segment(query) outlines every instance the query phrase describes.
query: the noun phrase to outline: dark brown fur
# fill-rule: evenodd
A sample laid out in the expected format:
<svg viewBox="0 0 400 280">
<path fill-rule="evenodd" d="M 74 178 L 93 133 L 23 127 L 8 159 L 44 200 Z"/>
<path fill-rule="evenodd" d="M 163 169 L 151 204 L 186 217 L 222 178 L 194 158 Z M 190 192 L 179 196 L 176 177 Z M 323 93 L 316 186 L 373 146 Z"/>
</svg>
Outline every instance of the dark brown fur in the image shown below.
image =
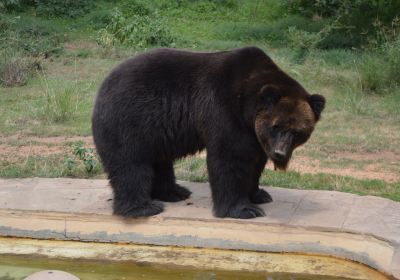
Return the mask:
<svg viewBox="0 0 400 280">
<path fill-rule="evenodd" d="M 97 97 L 92 119 L 94 140 L 114 192 L 114 214 L 133 217 L 154 215 L 164 210 L 160 201 L 178 201 L 188 198 L 191 192 L 176 184 L 173 169 L 174 160 L 207 148 L 207 164 L 214 205 L 214 214 L 218 217 L 249 218 L 265 215 L 263 211 L 254 204 L 272 201 L 270 194 L 258 188 L 258 180 L 269 157 L 278 168 L 285 169 L 294 149 L 308 139 L 324 107 L 325 101 L 321 95 L 309 95 L 300 84 L 281 71 L 263 51 L 253 46 L 232 51 L 212 53 L 197 53 L 168 49 L 154 50 L 126 61 L 113 70 L 103 83 Z"/>
</svg>

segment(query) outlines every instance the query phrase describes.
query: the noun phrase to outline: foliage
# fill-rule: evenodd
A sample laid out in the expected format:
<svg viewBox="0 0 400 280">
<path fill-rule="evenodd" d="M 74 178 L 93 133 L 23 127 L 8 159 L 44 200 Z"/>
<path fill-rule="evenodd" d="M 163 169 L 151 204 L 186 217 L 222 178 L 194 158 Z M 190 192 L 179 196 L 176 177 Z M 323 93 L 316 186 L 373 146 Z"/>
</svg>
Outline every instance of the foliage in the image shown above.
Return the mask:
<svg viewBox="0 0 400 280">
<path fill-rule="evenodd" d="M 75 117 L 78 111 L 78 107 L 80 100 L 80 94 L 81 90 L 76 82 L 72 84 L 66 84 L 59 81 L 55 81 L 49 82 L 43 75 L 43 79 L 42 77 L 44 103 L 42 109 L 43 110 L 42 115 L 48 122 L 61 123 L 65 122 Z"/>
<path fill-rule="evenodd" d="M 134 14 L 128 17 L 123 14 L 119 9 L 115 9 L 111 22 L 105 29 L 101 29 L 98 33 L 97 41 L 101 46 L 108 47 L 115 44 L 120 44 L 133 47 L 144 48 L 150 46 L 173 46 L 174 40 L 175 40 L 162 17 L 157 12 L 150 16 L 146 15 L 140 15 Z"/>
<path fill-rule="evenodd" d="M 316 32 L 308 32 L 303 30 L 299 30 L 295 27 L 289 27 L 287 31 L 287 36 L 290 46 L 295 50 L 296 54 L 295 60 L 298 62 L 304 62 L 304 60 L 309 53 L 317 48 L 318 44 L 322 41 L 327 37 L 328 37 L 332 30 L 336 28 L 337 20 L 335 20 L 324 26 L 320 31 Z"/>
<path fill-rule="evenodd" d="M 364 89 L 377 93 L 384 93 L 400 85 L 400 80 L 399 76 L 400 70 L 400 18 L 394 18 L 391 28 L 386 27 L 377 21 L 375 25 L 378 29 L 377 34 L 375 39 L 371 40 L 371 46 L 363 55 L 359 68 L 362 84 Z"/>
<path fill-rule="evenodd" d="M 63 17 L 72 18 L 85 15 L 92 10 L 95 6 L 95 0 L 0 0 L 0 10 L 2 9 L 6 11 L 20 11 L 24 10 L 29 7 L 33 7 L 38 15 L 48 17 Z"/>
<path fill-rule="evenodd" d="M 400 5 L 400 1 L 396 0 L 305 0 L 286 0 L 282 2 L 282 10 L 289 14 L 296 14 L 315 19 L 324 18 L 340 18 L 339 22 L 341 27 L 334 31 L 321 43 L 320 47 L 328 48 L 337 47 L 358 47 L 364 45 L 370 37 L 375 35 L 376 31 L 374 24 L 377 18 L 384 26 L 389 26 L 395 17 L 399 15 Z"/>
<path fill-rule="evenodd" d="M 354 178 L 328 174 L 301 174 L 295 171 L 279 172 L 268 170 L 266 169 L 262 174 L 260 181 L 260 185 L 273 186 L 287 188 L 304 189 L 333 190 L 354 193 L 364 195 L 371 194 L 389 198 L 400 202 L 400 183 L 388 183 L 378 180 L 359 180 Z M 177 178 L 183 180 L 187 180 L 197 182 L 207 182 L 208 178 L 205 158 L 197 157 L 188 157 L 178 161 L 175 165 L 175 170 Z"/>
<path fill-rule="evenodd" d="M 32 18 L 23 18 L 19 16 L 12 17 L 4 17 L 0 18 L 0 47 L 6 49 L 10 49 L 14 51 L 19 51 L 23 55 L 48 58 L 53 55 L 57 55 L 61 53 L 63 49 L 61 45 L 65 40 L 64 33 L 62 28 L 54 25 L 50 25 L 46 22 Z"/>
<path fill-rule="evenodd" d="M 87 17 L 86 21 L 87 26 L 89 26 L 94 30 L 98 30 L 104 28 L 109 24 L 111 23 L 112 15 L 111 11 L 105 10 L 96 10 L 91 13 Z"/>
<path fill-rule="evenodd" d="M 315 32 L 319 32 L 323 27 L 323 22 L 311 22 L 304 18 L 297 16 L 290 16 L 267 23 L 229 23 L 217 26 L 216 31 L 217 35 L 225 39 L 234 40 L 266 40 L 272 43 L 279 44 L 287 44 L 288 40 L 287 35 L 287 31 L 289 27 L 312 33 Z"/>
<path fill-rule="evenodd" d="M 359 69 L 363 87 L 367 90 L 378 93 L 384 93 L 393 88 L 400 85 L 399 75 L 400 71 L 400 38 L 392 43 L 383 45 L 380 49 L 374 51 L 370 51 L 363 54 L 363 58 L 360 63 Z"/>
<path fill-rule="evenodd" d="M 124 0 L 119 4 L 119 8 L 122 12 L 125 17 L 128 17 L 133 15 L 146 16 L 150 16 L 153 12 L 152 8 L 145 1 L 137 0 Z"/>
<path fill-rule="evenodd" d="M 85 169 L 88 174 L 94 174 L 94 173 L 99 171 L 99 163 L 95 149 L 91 148 L 87 148 L 85 147 L 83 142 L 80 141 L 71 145 L 75 159 L 70 157 L 66 158 L 64 163 L 68 170 L 71 171 L 75 168 L 78 163 L 74 160 L 76 159 L 80 161 L 83 165 Z"/>
<path fill-rule="evenodd" d="M 0 0 L 0 12 L 1 10 L 10 11 L 20 11 L 25 7 L 34 5 L 34 0 Z"/>
<path fill-rule="evenodd" d="M 94 8 L 95 4 L 95 0 L 35 0 L 36 6 L 36 11 L 38 15 L 49 17 L 67 17 L 72 18 L 82 16 L 89 12 Z"/>
<path fill-rule="evenodd" d="M 6 87 L 10 87 L 19 86 L 25 85 L 27 81 L 32 75 L 36 69 L 40 67 L 39 63 L 27 57 L 21 56 L 21 53 L 0 52 L 0 84 Z"/>
</svg>

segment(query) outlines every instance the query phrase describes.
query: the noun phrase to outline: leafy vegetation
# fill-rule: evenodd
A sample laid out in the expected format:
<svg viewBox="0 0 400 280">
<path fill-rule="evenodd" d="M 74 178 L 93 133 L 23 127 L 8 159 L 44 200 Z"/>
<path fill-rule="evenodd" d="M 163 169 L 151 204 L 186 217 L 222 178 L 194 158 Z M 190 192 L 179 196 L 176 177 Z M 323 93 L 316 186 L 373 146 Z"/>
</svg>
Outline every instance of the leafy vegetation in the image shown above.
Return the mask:
<svg viewBox="0 0 400 280">
<path fill-rule="evenodd" d="M 99 35 L 96 41 L 103 47 L 108 48 L 112 45 L 116 44 L 120 44 L 141 49 L 150 46 L 162 46 L 166 47 L 173 46 L 174 38 L 167 27 L 165 22 L 160 15 L 154 14 L 150 16 L 146 14 L 144 15 L 137 14 L 125 15 L 119 9 L 115 9 L 110 22 L 107 26 L 99 31 Z"/>
<path fill-rule="evenodd" d="M 95 5 L 95 1 L 91 0 L 35 0 L 35 6 L 37 14 L 49 17 L 68 17 L 72 18 L 84 15 L 93 9 Z"/>
<path fill-rule="evenodd" d="M 99 163 L 95 149 L 91 148 L 86 148 L 83 142 L 81 141 L 72 144 L 71 147 L 76 158 L 71 157 L 67 157 L 64 162 L 65 167 L 66 166 L 69 173 L 71 176 L 78 169 L 79 171 L 79 165 L 83 165 L 85 170 L 89 176 L 97 174 L 101 171 L 101 167 Z"/>
<path fill-rule="evenodd" d="M 322 119 L 306 147 L 297 151 L 294 158 L 304 158 L 318 163 L 317 167 L 331 174 L 296 172 L 278 173 L 267 171 L 262 176 L 262 184 L 293 188 L 338 190 L 362 194 L 373 194 L 399 200 L 400 167 L 398 163 L 400 152 L 400 29 L 398 0 L 329 0 L 325 1 L 279 0 L 160 0 L 152 1 L 138 0 L 88 1 L 32 0 L 0 0 L 0 136 L 0 155 L 0 176 L 11 177 L 44 176 L 96 177 L 104 175 L 92 145 L 73 140 L 73 146 L 68 140 L 59 144 L 64 148 L 53 154 L 48 154 L 43 150 L 26 154 L 17 151 L 21 147 L 42 145 L 28 139 L 35 137 L 82 137 L 91 135 L 90 117 L 96 90 L 111 68 L 126 58 L 153 47 L 173 47 L 204 51 L 224 50 L 249 45 L 255 45 L 265 50 L 282 69 L 298 80 L 312 93 L 317 92 L 327 97 L 327 107 Z M 190 157 L 176 162 L 175 166 L 177 178 L 194 181 L 208 180 L 204 157 Z M 351 177 L 341 173 L 346 167 L 354 171 L 377 172 L 381 180 L 370 180 L 351 173 Z M 1 151 L 14 145 L 19 148 L 10 153 Z M 353 154 L 357 157 L 372 157 L 373 161 L 350 158 Z M 15 135 L 26 140 L 16 144 Z M 388 171 L 394 179 L 384 178 Z"/>
<path fill-rule="evenodd" d="M 318 173 L 319 174 L 301 174 L 295 171 L 281 172 L 277 172 L 265 170 L 260 179 L 260 185 L 273 186 L 286 188 L 324 190 L 348 192 L 361 195 L 375 195 L 392 199 L 400 202 L 400 183 L 388 183 L 381 180 L 361 180 L 352 178 L 352 177 Z M 207 182 L 208 178 L 205 159 L 200 157 L 187 157 L 189 158 L 177 162 L 175 166 L 176 173 L 179 179 L 196 182 Z"/>
</svg>

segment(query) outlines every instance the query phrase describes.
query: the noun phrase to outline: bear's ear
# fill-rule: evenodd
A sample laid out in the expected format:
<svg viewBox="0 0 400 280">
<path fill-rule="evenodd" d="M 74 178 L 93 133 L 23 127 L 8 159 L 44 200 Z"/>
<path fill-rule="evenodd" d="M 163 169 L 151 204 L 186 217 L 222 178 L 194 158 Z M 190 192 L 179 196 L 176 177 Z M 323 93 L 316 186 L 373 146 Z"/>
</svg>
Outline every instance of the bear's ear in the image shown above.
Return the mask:
<svg viewBox="0 0 400 280">
<path fill-rule="evenodd" d="M 316 120 L 319 120 L 321 114 L 325 107 L 326 100 L 325 100 L 324 96 L 318 94 L 314 94 L 309 97 L 309 103 L 316 117 Z"/>
<path fill-rule="evenodd" d="M 259 94 L 263 102 L 271 106 L 275 105 L 281 99 L 282 95 L 280 91 L 279 92 L 279 88 L 273 85 L 266 85 L 262 87 Z"/>
</svg>

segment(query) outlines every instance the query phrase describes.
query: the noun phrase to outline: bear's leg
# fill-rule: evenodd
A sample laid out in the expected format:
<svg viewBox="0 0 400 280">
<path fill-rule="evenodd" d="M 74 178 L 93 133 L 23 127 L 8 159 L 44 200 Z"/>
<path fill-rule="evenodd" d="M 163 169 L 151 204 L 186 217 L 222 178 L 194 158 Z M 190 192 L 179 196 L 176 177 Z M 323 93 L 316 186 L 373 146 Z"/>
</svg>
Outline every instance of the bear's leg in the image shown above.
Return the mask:
<svg viewBox="0 0 400 280">
<path fill-rule="evenodd" d="M 266 215 L 263 210 L 250 202 L 248 193 L 249 191 L 248 187 L 250 183 L 251 169 L 249 169 L 251 162 L 246 162 L 246 160 L 239 157 L 228 157 L 229 151 L 225 151 L 224 155 L 222 154 L 214 154 L 208 150 L 207 159 L 207 164 L 211 188 L 214 207 L 214 214 L 218 217 L 228 217 L 246 219 L 253 218 Z"/>
<path fill-rule="evenodd" d="M 150 194 L 151 194 L 152 183 L 154 174 L 152 166 L 150 165 L 138 163 L 132 163 L 118 168 L 117 168 L 109 172 L 109 177 L 111 185 L 113 189 L 114 196 L 113 205 L 114 214 L 129 217 L 139 217 L 155 215 L 163 211 L 163 206 L 162 202 L 152 201 Z"/>
<path fill-rule="evenodd" d="M 175 181 L 175 178 L 172 161 L 167 163 L 158 163 L 154 165 L 154 169 L 155 175 L 153 183 L 152 194 L 151 193 L 152 198 L 167 202 L 175 202 L 187 199 L 190 196 L 191 192 L 185 188 L 178 185 Z"/>
<path fill-rule="evenodd" d="M 272 202 L 273 200 L 269 193 L 263 189 L 259 189 L 259 179 L 261 175 L 265 168 L 265 165 L 267 161 L 267 158 L 265 154 L 262 154 L 259 159 L 254 166 L 253 175 L 251 178 L 252 181 L 251 186 L 249 193 L 249 197 L 251 202 L 257 204 Z"/>
</svg>

